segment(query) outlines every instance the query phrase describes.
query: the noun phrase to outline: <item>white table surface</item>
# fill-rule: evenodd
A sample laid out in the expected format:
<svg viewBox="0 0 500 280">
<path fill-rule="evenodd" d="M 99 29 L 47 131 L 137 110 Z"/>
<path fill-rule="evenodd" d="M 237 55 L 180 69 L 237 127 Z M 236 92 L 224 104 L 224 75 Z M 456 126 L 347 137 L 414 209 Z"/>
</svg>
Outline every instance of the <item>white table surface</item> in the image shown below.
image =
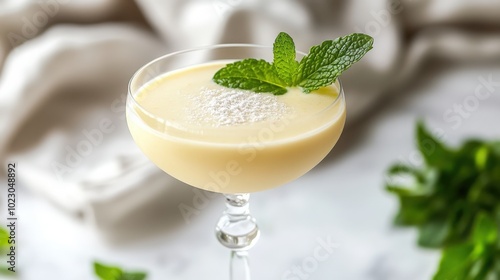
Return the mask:
<svg viewBox="0 0 500 280">
<path fill-rule="evenodd" d="M 490 67 L 452 67 L 442 71 L 435 70 L 418 79 L 415 86 L 381 102 L 373 112 L 347 129 L 330 155 L 317 167 L 301 178 L 285 186 L 253 195 L 251 208 L 260 225 L 262 236 L 258 244 L 251 250 L 251 263 L 254 279 L 330 279 L 353 280 L 429 280 L 438 262 L 439 252 L 419 249 L 415 246 L 416 232 L 412 229 L 394 229 L 391 225 L 397 206 L 397 199 L 384 190 L 384 172 L 390 164 L 400 158 L 407 160 L 414 148 L 414 127 L 417 119 L 423 117 L 431 127 L 438 127 L 444 130 L 449 142 L 457 144 L 471 135 L 491 139 L 500 137 L 498 121 L 500 117 L 500 86 L 488 100 L 480 101 L 478 109 L 469 116 L 457 130 L 443 119 L 443 113 L 455 103 L 462 103 L 465 97 L 472 95 L 479 82 L 477 77 L 492 75 L 493 80 L 500 81 L 500 68 L 494 65 Z M 21 189 L 19 203 L 19 266 L 22 271 L 19 280 L 43 280 L 54 279 L 83 280 L 98 279 L 92 275 L 91 262 L 95 259 L 129 268 L 149 271 L 149 280 L 164 279 L 228 279 L 228 252 L 217 243 L 213 233 L 214 225 L 224 207 L 221 199 L 214 199 L 204 212 L 188 225 L 181 222 L 175 225 L 165 219 L 154 227 L 141 227 L 141 219 L 130 217 L 130 225 L 120 231 L 140 233 L 121 241 L 109 242 L 113 233 L 100 231 L 74 217 L 69 216 L 35 194 Z M 311 255 L 319 244 L 318 238 L 331 238 L 339 246 L 307 276 L 283 278 L 285 272 L 302 263 Z M 18 172 L 22 177 L 22 167 L 20 162 Z M 170 213 L 176 217 L 180 213 Z"/>
</svg>

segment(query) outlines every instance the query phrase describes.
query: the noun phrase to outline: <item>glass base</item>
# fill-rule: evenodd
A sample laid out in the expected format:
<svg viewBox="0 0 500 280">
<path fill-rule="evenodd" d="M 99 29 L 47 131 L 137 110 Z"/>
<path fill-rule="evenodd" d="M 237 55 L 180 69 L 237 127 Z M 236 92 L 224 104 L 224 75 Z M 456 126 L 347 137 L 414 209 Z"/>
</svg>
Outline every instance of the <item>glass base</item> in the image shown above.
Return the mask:
<svg viewBox="0 0 500 280">
<path fill-rule="evenodd" d="M 220 243 L 224 246 L 235 251 L 242 251 L 250 249 L 258 240 L 260 232 L 255 219 L 250 215 L 249 206 L 249 194 L 225 194 L 227 208 L 217 224 L 216 229 L 216 235 Z"/>
</svg>

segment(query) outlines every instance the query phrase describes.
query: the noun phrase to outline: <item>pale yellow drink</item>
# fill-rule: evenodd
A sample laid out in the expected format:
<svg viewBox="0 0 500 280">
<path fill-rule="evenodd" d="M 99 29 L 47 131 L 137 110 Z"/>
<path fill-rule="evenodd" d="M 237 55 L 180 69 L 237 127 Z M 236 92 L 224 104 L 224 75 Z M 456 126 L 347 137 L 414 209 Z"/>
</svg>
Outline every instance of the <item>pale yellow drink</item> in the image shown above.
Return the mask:
<svg viewBox="0 0 500 280">
<path fill-rule="evenodd" d="M 172 176 L 188 184 L 206 190 L 224 193 L 243 193 L 254 192 L 276 187 L 300 177 L 315 166 L 328 154 L 339 138 L 345 122 L 345 101 L 336 84 L 308 94 L 303 93 L 300 89 L 290 89 L 286 94 L 278 96 L 224 88 L 212 82 L 213 74 L 228 62 L 217 61 L 167 73 L 153 80 L 134 93 L 134 100 L 127 105 L 127 120 L 130 131 L 135 141 L 142 151 L 159 167 Z"/>
</svg>

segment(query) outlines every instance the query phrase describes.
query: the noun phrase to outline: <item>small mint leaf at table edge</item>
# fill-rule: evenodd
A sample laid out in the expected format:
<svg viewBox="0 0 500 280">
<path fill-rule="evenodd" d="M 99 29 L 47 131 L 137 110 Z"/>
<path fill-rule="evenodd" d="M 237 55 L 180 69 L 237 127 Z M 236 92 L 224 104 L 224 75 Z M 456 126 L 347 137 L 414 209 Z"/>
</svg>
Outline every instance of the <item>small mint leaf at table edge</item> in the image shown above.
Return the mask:
<svg viewBox="0 0 500 280">
<path fill-rule="evenodd" d="M 0 275 L 4 275 L 10 278 L 10 277 L 14 277 L 16 273 L 14 273 L 7 268 L 9 267 L 1 266 L 0 267 Z"/>
<path fill-rule="evenodd" d="M 146 279 L 146 273 L 142 272 L 124 272 L 119 280 L 142 280 Z"/>
<path fill-rule="evenodd" d="M 124 272 L 121 268 L 114 266 L 110 266 L 102 264 L 98 262 L 94 262 L 93 265 L 95 274 L 102 280 L 142 280 L 146 279 L 147 274 L 144 272 Z"/>
<path fill-rule="evenodd" d="M 0 228 L 0 251 L 11 246 L 9 245 L 8 241 L 9 234 L 8 232 L 5 228 L 1 227 Z"/>
<path fill-rule="evenodd" d="M 94 271 L 97 276 L 102 280 L 118 280 L 120 276 L 124 273 L 123 272 L 120 268 L 112 266 L 105 265 L 98 262 L 94 262 L 93 267 L 94 265 Z"/>
</svg>

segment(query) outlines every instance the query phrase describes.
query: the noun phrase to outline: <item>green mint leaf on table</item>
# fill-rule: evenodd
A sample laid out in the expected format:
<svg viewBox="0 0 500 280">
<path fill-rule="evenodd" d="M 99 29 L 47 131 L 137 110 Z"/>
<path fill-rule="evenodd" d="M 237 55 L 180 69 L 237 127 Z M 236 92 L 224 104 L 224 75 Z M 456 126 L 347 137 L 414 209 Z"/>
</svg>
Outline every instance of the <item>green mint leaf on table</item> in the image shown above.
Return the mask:
<svg viewBox="0 0 500 280">
<path fill-rule="evenodd" d="M 94 265 L 94 271 L 97 276 L 102 280 L 115 280 L 120 278 L 123 273 L 121 269 L 117 267 L 113 267 L 104 265 L 100 263 L 95 262 Z"/>
<path fill-rule="evenodd" d="M 108 266 L 94 261 L 94 271 L 97 276 L 102 280 L 142 280 L 146 279 L 146 273 L 142 272 L 124 272 L 121 268 L 113 266 Z"/>
<path fill-rule="evenodd" d="M 142 280 L 146 279 L 146 273 L 142 272 L 125 272 L 120 279 L 121 280 Z"/>
<path fill-rule="evenodd" d="M 8 231 L 4 228 L 0 227 L 0 252 L 1 252 L 5 249 L 10 247 L 10 245 L 8 242 L 9 235 Z"/>
<path fill-rule="evenodd" d="M 478 140 L 468 140 L 458 148 L 448 147 L 429 132 L 422 123 L 418 123 L 416 129 L 417 146 L 424 160 L 422 166 L 414 166 L 402 164 L 396 164 L 389 169 L 386 185 L 387 190 L 399 198 L 400 208 L 395 219 L 395 224 L 399 226 L 415 226 L 419 231 L 418 245 L 425 247 L 441 248 L 442 256 L 438 270 L 433 280 L 479 280 L 500 279 L 500 142 L 490 142 Z"/>
<path fill-rule="evenodd" d="M 8 252 L 9 249 L 11 245 L 8 242 L 9 234 L 8 230 L 2 227 L 0 227 L 0 253 L 5 256 L 6 252 Z M 3 265 L 0 265 L 0 275 L 8 277 L 15 277 L 17 273 L 12 273 L 12 272 L 7 269 L 9 268 Z M 6 260 L 6 258 L 1 258 L 3 264 Z"/>
<path fill-rule="evenodd" d="M 13 272 L 9 270 L 8 267 L 3 266 L 1 267 L 0 268 L 0 275 L 5 276 L 11 278 L 12 276 L 12 278 L 16 276 L 16 273 L 11 273 Z"/>
<path fill-rule="evenodd" d="M 333 40 L 326 41 L 321 44 L 311 48 L 309 54 L 302 59 L 299 66 L 296 84 L 302 87 L 306 93 L 334 83 L 338 76 L 359 60 L 372 48 L 373 40 L 370 36 L 356 33 Z"/>
<path fill-rule="evenodd" d="M 273 65 L 279 77 L 285 82 L 288 87 L 294 85 L 294 80 L 297 73 L 298 68 L 299 64 L 296 60 L 296 54 L 295 45 L 292 39 L 287 33 L 281 32 L 276 39 L 273 48 L 273 52 L 274 56 Z"/>
<path fill-rule="evenodd" d="M 288 34 L 281 32 L 277 37 L 273 46 L 274 59 L 272 64 L 268 62 L 251 58 L 229 64 L 217 72 L 213 78 L 214 82 L 225 87 L 272 93 L 276 95 L 286 94 L 288 87 L 301 87 L 306 94 L 323 87 L 328 86 L 334 83 L 340 74 L 362 58 L 373 46 L 373 38 L 367 35 L 357 33 L 324 42 L 317 46 L 313 46 L 308 55 L 304 56 L 300 62 L 296 62 L 296 53 L 294 41 Z"/>
<path fill-rule="evenodd" d="M 280 79 L 278 75 L 275 71 L 272 64 L 264 60 L 250 59 L 247 59 L 229 64 L 220 70 L 214 75 L 213 79 L 216 83 L 229 88 L 236 88 L 254 91 L 259 93 L 266 92 L 272 93 L 276 95 L 280 95 L 287 92 L 286 83 Z"/>
</svg>

